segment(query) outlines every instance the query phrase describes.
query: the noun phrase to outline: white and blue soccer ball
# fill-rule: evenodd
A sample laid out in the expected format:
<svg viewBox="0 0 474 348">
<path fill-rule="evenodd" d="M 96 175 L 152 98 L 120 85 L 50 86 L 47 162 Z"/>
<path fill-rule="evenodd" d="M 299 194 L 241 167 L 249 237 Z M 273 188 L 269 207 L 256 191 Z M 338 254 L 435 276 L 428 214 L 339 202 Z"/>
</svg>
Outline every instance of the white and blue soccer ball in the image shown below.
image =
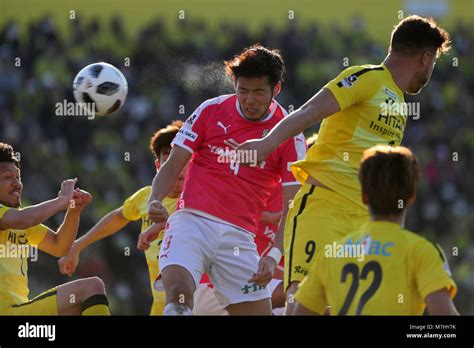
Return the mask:
<svg viewBox="0 0 474 348">
<path fill-rule="evenodd" d="M 128 86 L 126 78 L 119 69 L 112 65 L 104 62 L 99 62 L 84 67 L 76 76 L 73 83 L 73 93 L 77 103 L 81 103 L 94 104 L 95 114 L 100 116 L 112 114 L 121 108 L 125 101 L 128 91 Z"/>
</svg>

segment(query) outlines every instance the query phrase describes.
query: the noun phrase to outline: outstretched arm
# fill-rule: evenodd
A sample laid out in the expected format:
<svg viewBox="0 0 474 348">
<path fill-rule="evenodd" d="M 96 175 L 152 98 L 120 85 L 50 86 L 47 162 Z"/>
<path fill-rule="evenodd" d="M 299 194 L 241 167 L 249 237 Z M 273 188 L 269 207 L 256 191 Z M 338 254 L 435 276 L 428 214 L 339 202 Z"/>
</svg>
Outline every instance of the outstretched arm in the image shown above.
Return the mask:
<svg viewBox="0 0 474 348">
<path fill-rule="evenodd" d="M 96 241 L 100 240 L 116 233 L 128 224 L 130 222 L 122 215 L 122 207 L 119 207 L 106 215 L 83 236 L 74 241 L 68 253 L 58 261 L 59 270 L 63 274 L 67 274 L 68 276 L 72 276 L 76 270 L 79 262 L 80 254 L 85 248 Z"/>
<path fill-rule="evenodd" d="M 276 149 L 281 144 L 290 137 L 294 137 L 308 128 L 340 110 L 337 100 L 329 89 L 325 88 L 321 90 L 302 106 L 281 120 L 263 139 L 251 140 L 245 142 L 238 147 L 236 151 L 243 150 L 257 150 L 257 162 L 260 163 L 264 161 L 266 157 Z"/>
<path fill-rule="evenodd" d="M 74 190 L 74 186 L 77 181 L 77 178 L 63 181 L 57 198 L 32 206 L 20 210 L 12 209 L 8 210 L 0 220 L 0 230 L 13 229 L 17 229 L 24 230 L 42 223 L 47 220 L 55 214 L 60 211 L 67 209 L 69 203 L 72 198 Z"/>
<path fill-rule="evenodd" d="M 93 243 L 116 233 L 128 224 L 130 222 L 122 215 L 122 206 L 106 214 L 96 225 L 95 225 L 85 234 L 79 238 L 74 242 L 73 247 L 79 252 L 80 252 Z"/>
<path fill-rule="evenodd" d="M 80 215 L 82 211 L 91 201 L 92 197 L 88 192 L 80 190 L 76 190 L 74 194 L 74 204 L 70 205 L 67 211 L 62 224 L 56 233 L 49 229 L 45 237 L 38 245 L 39 249 L 53 256 L 58 257 L 66 255 L 73 242 L 76 237 L 80 219 Z"/>
</svg>

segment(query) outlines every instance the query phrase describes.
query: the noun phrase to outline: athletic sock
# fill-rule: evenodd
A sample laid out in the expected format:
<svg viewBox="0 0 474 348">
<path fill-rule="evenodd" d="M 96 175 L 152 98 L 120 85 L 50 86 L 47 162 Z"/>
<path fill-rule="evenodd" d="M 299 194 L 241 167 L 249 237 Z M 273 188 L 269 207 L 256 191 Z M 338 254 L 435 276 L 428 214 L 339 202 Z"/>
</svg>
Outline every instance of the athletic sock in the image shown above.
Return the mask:
<svg viewBox="0 0 474 348">
<path fill-rule="evenodd" d="M 81 315 L 86 316 L 110 316 L 110 312 L 109 310 L 107 297 L 103 294 L 98 294 L 92 296 L 88 298 L 82 303 L 81 310 Z"/>
<path fill-rule="evenodd" d="M 181 315 L 184 316 L 188 316 L 192 315 L 192 310 L 188 307 L 183 304 L 173 303 L 169 303 L 164 307 L 163 314 L 163 315 L 172 316 L 177 316 Z"/>
</svg>

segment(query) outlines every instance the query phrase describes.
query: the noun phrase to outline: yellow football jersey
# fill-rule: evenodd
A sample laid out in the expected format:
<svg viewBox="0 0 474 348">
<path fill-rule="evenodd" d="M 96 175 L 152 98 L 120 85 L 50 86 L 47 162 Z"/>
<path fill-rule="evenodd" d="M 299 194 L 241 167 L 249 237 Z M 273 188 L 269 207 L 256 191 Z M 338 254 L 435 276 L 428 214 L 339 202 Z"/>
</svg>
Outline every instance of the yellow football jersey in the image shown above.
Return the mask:
<svg viewBox="0 0 474 348">
<path fill-rule="evenodd" d="M 411 232 L 392 222 L 380 221 L 371 221 L 355 232 L 332 244 L 324 246 L 317 255 L 309 274 L 300 285 L 295 297 L 297 301 L 310 310 L 322 314 L 326 306 L 330 306 L 330 315 L 422 315 L 426 306 L 424 300 L 430 293 L 446 288 L 454 299 L 457 289 L 450 272 L 445 256 L 440 247 L 421 236 Z"/>
<path fill-rule="evenodd" d="M 388 107 L 404 102 L 404 95 L 394 81 L 391 74 L 384 64 L 378 66 L 374 65 L 353 66 L 345 70 L 324 86 L 332 92 L 340 107 L 340 111 L 323 120 L 315 144 L 308 151 L 304 160 L 296 162 L 291 167 L 294 175 L 300 182 L 305 183 L 309 175 L 333 190 L 347 197 L 364 209 L 366 208 L 361 201 L 360 194 L 360 184 L 358 180 L 358 168 L 364 150 L 378 144 L 387 144 L 398 146 L 402 140 L 406 123 L 406 110 L 402 107 Z"/>
<path fill-rule="evenodd" d="M 122 212 L 125 218 L 131 221 L 135 221 L 141 219 L 142 223 L 141 228 L 141 233 L 145 231 L 145 230 L 154 223 L 148 218 L 148 209 L 147 204 L 151 191 L 151 186 L 147 186 L 142 188 L 125 200 L 122 208 Z M 147 261 L 156 262 L 159 252 L 159 242 L 163 239 L 164 230 L 162 230 L 158 238 L 157 243 L 152 243 L 149 249 L 145 251 Z M 166 197 L 162 202 L 162 204 L 170 216 L 175 211 L 178 198 L 172 198 Z"/>
<path fill-rule="evenodd" d="M 29 292 L 27 270 L 28 272 L 28 257 L 32 258 L 34 255 L 30 247 L 38 245 L 44 238 L 48 230 L 46 226 L 42 225 L 38 225 L 24 230 L 16 230 L 12 229 L 4 230 L 0 230 L 0 307 L 7 306 L 28 301 Z M 16 209 L 4 206 L 0 204 L 0 221 L 9 209 Z"/>
<path fill-rule="evenodd" d="M 126 219 L 133 221 L 141 219 L 142 223 L 141 230 L 142 234 L 153 222 L 149 219 L 148 214 L 147 202 L 151 193 L 151 186 L 146 186 L 136 192 L 125 201 L 122 208 L 122 213 Z M 159 266 L 158 259 L 160 248 L 164 233 L 161 229 L 158 239 L 153 242 L 145 252 L 146 259 L 149 273 L 150 283 L 152 294 L 154 299 L 151 311 L 151 315 L 161 315 L 165 302 L 165 296 L 163 292 L 156 291 L 154 287 L 154 282 L 158 276 L 159 272 Z M 178 198 L 171 198 L 167 197 L 161 202 L 170 216 L 175 211 Z"/>
</svg>

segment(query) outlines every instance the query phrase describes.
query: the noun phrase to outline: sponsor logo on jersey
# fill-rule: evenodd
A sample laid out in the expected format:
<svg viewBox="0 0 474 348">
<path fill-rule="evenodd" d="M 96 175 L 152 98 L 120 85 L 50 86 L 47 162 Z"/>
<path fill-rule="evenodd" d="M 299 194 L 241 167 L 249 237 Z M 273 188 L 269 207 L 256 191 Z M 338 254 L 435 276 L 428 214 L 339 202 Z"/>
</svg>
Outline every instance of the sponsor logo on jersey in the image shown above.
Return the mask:
<svg viewBox="0 0 474 348">
<path fill-rule="evenodd" d="M 222 122 L 218 121 L 217 124 L 219 126 L 224 130 L 225 134 L 227 134 L 227 129 L 232 125 L 224 126 L 224 124 Z"/>
<path fill-rule="evenodd" d="M 308 275 L 309 269 L 307 268 L 305 268 L 301 266 L 295 266 L 295 273 L 297 273 L 305 275 L 305 276 Z"/>
<path fill-rule="evenodd" d="M 197 118 L 197 114 L 194 114 L 190 116 L 186 121 L 186 123 L 192 126 L 193 125 L 196 118 Z"/>
<path fill-rule="evenodd" d="M 190 130 L 183 128 L 182 127 L 179 131 L 180 134 L 185 138 L 193 142 L 197 139 L 198 135 L 194 132 Z"/>
<path fill-rule="evenodd" d="M 377 240 L 373 240 L 371 236 L 366 236 L 361 239 L 354 241 L 351 238 L 344 243 L 348 245 L 359 244 L 364 245 L 364 254 L 367 255 L 392 256 L 392 249 L 395 245 L 395 243 L 390 241 L 384 243 Z"/>
<path fill-rule="evenodd" d="M 384 92 L 385 90 L 385 92 L 391 99 L 396 100 L 397 98 L 397 97 L 396 93 L 392 91 L 386 87 L 385 88 Z"/>
<path fill-rule="evenodd" d="M 451 276 L 452 278 L 452 274 L 448 263 L 446 261 L 442 263 L 444 264 L 443 265 L 444 269 L 450 278 Z"/>
<path fill-rule="evenodd" d="M 348 77 L 347 77 L 341 81 L 342 85 L 347 88 L 350 88 L 357 80 L 357 76 L 353 75 L 352 75 Z"/>
</svg>

